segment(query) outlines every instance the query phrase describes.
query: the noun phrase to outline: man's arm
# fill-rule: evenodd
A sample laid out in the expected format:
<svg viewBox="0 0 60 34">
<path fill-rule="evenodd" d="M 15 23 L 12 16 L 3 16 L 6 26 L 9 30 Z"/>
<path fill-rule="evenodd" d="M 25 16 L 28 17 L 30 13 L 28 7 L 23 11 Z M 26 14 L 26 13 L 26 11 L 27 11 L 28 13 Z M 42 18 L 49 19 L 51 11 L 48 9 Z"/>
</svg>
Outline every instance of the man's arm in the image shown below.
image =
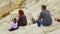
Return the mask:
<svg viewBox="0 0 60 34">
<path fill-rule="evenodd" d="M 41 19 L 42 17 L 42 12 L 38 15 L 38 19 Z"/>
<path fill-rule="evenodd" d="M 41 17 L 42 16 L 38 15 L 38 19 L 41 19 Z"/>
</svg>

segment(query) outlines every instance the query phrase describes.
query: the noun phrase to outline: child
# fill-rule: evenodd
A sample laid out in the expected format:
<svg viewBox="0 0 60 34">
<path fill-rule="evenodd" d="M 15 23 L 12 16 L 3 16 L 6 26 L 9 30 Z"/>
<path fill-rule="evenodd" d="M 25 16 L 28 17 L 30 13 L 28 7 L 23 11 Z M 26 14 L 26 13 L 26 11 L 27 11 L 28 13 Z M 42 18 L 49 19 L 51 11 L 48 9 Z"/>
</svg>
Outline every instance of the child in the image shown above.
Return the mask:
<svg viewBox="0 0 60 34">
<path fill-rule="evenodd" d="M 14 18 L 13 22 L 11 24 L 11 28 L 9 28 L 9 31 L 13 31 L 17 29 L 18 29 L 18 24 L 16 20 L 16 18 Z"/>
</svg>

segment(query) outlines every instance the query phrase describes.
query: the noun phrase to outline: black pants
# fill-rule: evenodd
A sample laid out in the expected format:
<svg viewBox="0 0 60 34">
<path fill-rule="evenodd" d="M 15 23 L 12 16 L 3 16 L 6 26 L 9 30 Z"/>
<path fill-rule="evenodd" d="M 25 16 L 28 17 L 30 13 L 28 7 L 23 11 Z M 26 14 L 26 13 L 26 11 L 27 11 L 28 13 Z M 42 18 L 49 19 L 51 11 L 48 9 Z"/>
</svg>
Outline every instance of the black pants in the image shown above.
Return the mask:
<svg viewBox="0 0 60 34">
<path fill-rule="evenodd" d="M 9 29 L 9 31 L 13 31 L 19 29 L 17 28 L 13 28 Z"/>
<path fill-rule="evenodd" d="M 26 26 L 28 24 L 23 24 L 22 22 L 18 22 L 18 26 Z"/>
</svg>

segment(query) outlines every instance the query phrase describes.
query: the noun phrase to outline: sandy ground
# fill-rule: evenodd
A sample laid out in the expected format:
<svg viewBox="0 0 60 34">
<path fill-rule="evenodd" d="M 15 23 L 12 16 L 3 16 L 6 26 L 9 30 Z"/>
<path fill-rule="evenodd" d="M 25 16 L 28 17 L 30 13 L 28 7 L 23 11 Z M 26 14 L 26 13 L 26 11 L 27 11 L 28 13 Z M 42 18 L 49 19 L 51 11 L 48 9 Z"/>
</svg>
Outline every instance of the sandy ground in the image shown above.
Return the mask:
<svg viewBox="0 0 60 34">
<path fill-rule="evenodd" d="M 28 25 L 23 27 L 21 26 L 21 27 L 20 26 L 18 30 L 15 30 L 15 31 L 11 32 L 8 31 L 8 29 L 10 25 L 11 19 L 15 17 L 17 17 L 18 14 L 17 14 L 19 9 L 16 9 L 14 11 L 10 12 L 10 14 L 8 16 L 5 17 L 4 18 L 0 19 L 0 32 L 1 34 L 60 34 L 60 22 L 56 22 L 54 20 L 55 17 L 60 18 L 60 15 L 59 14 L 60 14 L 60 10 L 59 9 L 60 4 L 56 4 L 56 3 L 59 3 L 59 1 L 55 0 L 53 2 L 44 0 L 43 2 L 41 2 L 42 0 L 36 3 L 36 4 L 33 3 L 34 5 L 31 4 L 31 5 L 29 5 L 30 4 L 30 1 L 29 1 L 29 4 L 27 2 L 25 6 L 26 8 L 24 8 L 22 10 L 24 10 L 25 14 L 27 16 L 27 20 L 28 20 Z M 42 11 L 40 10 L 40 6 L 45 3 L 47 5 L 48 8 L 46 8 L 49 9 L 52 17 L 53 22 L 52 25 L 47 27 L 46 26 L 37 27 L 37 24 L 32 24 L 32 22 L 31 22 L 31 17 L 33 16 L 34 18 L 37 19 L 37 15 Z M 51 2 L 52 4 L 50 4 Z M 25 1 L 28 2 L 28 1 Z M 53 4 L 55 4 L 53 5 Z M 26 9 L 27 8 L 27 9 Z"/>
</svg>

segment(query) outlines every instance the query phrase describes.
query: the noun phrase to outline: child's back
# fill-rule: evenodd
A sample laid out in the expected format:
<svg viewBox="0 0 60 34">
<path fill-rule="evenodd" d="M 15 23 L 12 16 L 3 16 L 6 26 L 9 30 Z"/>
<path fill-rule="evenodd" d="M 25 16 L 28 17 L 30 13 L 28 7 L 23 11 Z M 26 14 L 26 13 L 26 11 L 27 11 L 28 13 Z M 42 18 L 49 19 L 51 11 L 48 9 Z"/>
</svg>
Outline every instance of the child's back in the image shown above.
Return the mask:
<svg viewBox="0 0 60 34">
<path fill-rule="evenodd" d="M 17 23 L 12 22 L 11 27 L 13 28 L 17 28 L 18 27 L 18 23 L 16 22 Z"/>
</svg>

